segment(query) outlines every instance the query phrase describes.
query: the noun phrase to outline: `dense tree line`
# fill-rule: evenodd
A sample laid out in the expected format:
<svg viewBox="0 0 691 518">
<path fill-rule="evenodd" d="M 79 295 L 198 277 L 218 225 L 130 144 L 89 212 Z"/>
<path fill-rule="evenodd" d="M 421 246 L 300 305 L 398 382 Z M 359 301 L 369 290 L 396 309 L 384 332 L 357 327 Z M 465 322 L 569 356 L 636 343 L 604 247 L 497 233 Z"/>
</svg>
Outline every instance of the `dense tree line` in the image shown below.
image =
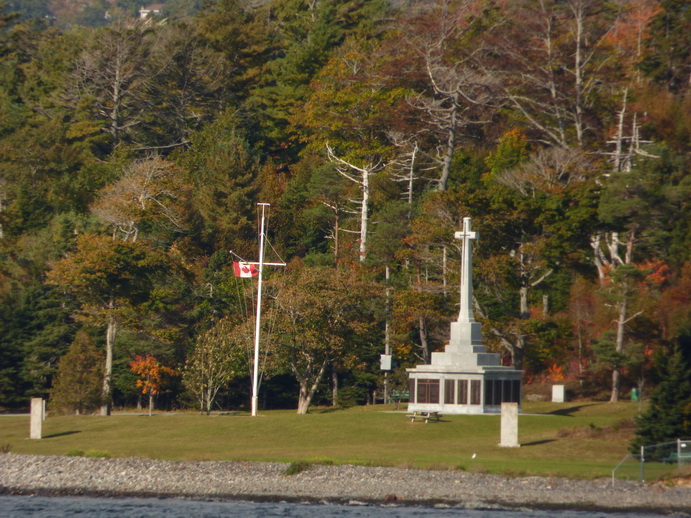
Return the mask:
<svg viewBox="0 0 691 518">
<path fill-rule="evenodd" d="M 617 399 L 633 387 L 646 391 L 663 382 L 673 351 L 683 360 L 691 332 L 690 192 L 691 136 L 691 8 L 676 0 L 462 0 L 404 3 L 373 0 L 166 1 L 161 16 L 139 19 L 135 2 L 13 2 L 5 0 L 0 11 L 0 398 L 2 406 L 23 405 L 29 396 L 59 395 L 71 383 L 80 385 L 75 410 L 142 402 L 130 364 L 137 355 L 180 373 L 156 394 L 160 404 L 203 407 L 248 405 L 254 282 L 233 277 L 233 259 L 257 257 L 257 202 L 270 203 L 269 253 L 288 262 L 287 268 L 268 269 L 261 400 L 264 405 L 352 404 L 370 401 L 383 384 L 378 355 L 391 349 L 398 367 L 387 379 L 389 385 L 403 382 L 404 368 L 426 360 L 443 345 L 457 306 L 459 246 L 452 236 L 467 215 L 481 234 L 475 259 L 476 307 L 489 346 L 525 372 L 525 381 L 578 381 L 583 390 Z M 99 398 L 85 383 L 94 378 L 67 373 L 71 365 L 99 365 Z"/>
</svg>

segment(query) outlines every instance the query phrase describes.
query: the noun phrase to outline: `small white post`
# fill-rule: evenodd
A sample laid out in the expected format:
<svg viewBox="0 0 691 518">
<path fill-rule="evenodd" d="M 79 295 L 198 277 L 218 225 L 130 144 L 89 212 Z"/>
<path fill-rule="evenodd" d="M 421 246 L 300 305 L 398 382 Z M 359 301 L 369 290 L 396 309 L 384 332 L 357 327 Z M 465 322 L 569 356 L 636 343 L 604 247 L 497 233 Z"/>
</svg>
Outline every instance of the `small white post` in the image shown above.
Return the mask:
<svg viewBox="0 0 691 518">
<path fill-rule="evenodd" d="M 501 447 L 509 447 L 513 448 L 520 447 L 518 440 L 518 403 L 511 403 L 505 402 L 501 404 L 501 441 L 499 445 Z"/>
<path fill-rule="evenodd" d="M 30 429 L 30 439 L 42 439 L 42 423 L 44 419 L 44 400 L 41 398 L 31 398 Z"/>
<path fill-rule="evenodd" d="M 552 402 L 558 403 L 562 403 L 566 401 L 565 392 L 565 385 L 553 385 L 552 390 Z"/>
</svg>

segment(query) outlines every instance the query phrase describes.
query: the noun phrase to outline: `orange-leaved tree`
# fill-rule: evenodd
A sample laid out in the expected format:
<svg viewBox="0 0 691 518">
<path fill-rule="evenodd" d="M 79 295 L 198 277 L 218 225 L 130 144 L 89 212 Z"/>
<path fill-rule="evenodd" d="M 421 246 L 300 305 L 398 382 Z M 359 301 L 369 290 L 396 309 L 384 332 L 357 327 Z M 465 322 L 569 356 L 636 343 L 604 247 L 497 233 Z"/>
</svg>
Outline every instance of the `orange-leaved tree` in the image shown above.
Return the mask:
<svg viewBox="0 0 691 518">
<path fill-rule="evenodd" d="M 153 397 L 160 392 L 161 388 L 167 380 L 166 377 L 179 375 L 177 371 L 169 367 L 164 366 L 153 356 L 146 354 L 145 356 L 137 355 L 130 363 L 130 370 L 136 374 L 139 378 L 136 383 L 137 388 L 141 388 L 142 394 L 148 394 L 149 398 L 149 416 L 152 416 L 153 406 Z"/>
</svg>

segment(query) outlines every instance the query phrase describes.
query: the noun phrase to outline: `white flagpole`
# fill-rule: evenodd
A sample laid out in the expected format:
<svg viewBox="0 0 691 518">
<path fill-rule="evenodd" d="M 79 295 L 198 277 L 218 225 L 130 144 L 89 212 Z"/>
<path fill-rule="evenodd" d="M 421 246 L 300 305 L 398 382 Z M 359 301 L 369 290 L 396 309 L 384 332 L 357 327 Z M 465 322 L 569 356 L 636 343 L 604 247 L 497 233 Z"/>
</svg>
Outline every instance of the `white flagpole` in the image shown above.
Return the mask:
<svg viewBox="0 0 691 518">
<path fill-rule="evenodd" d="M 257 416 L 258 404 L 258 387 L 259 365 L 259 348 L 260 336 L 261 314 L 262 286 L 263 261 L 264 255 L 265 207 L 270 205 L 266 203 L 258 203 L 262 208 L 262 214 L 260 236 L 259 265 L 258 278 L 257 312 L 256 319 L 255 335 L 254 354 L 253 377 L 251 408 L 251 416 Z"/>
</svg>

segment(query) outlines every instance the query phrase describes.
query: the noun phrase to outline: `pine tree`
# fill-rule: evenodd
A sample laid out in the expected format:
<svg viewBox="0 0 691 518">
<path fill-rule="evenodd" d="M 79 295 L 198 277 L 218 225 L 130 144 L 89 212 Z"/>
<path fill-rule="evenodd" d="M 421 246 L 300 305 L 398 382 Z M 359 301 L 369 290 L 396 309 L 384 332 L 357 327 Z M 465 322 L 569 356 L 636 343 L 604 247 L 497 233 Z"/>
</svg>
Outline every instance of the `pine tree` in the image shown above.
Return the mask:
<svg viewBox="0 0 691 518">
<path fill-rule="evenodd" d="M 669 357 L 663 367 L 663 380 L 656 388 L 651 395 L 650 407 L 637 421 L 636 437 L 631 444 L 631 451 L 638 452 L 641 446 L 651 445 L 669 441 L 691 437 L 691 333 L 687 332 L 686 336 L 681 338 L 675 349 L 674 354 Z"/>
<path fill-rule="evenodd" d="M 69 413 L 83 414 L 93 412 L 98 409 L 101 403 L 102 369 L 103 359 L 86 332 L 81 329 L 77 334 L 67 353 L 59 361 L 57 373 L 50 396 L 51 408 L 62 414 Z"/>
</svg>

